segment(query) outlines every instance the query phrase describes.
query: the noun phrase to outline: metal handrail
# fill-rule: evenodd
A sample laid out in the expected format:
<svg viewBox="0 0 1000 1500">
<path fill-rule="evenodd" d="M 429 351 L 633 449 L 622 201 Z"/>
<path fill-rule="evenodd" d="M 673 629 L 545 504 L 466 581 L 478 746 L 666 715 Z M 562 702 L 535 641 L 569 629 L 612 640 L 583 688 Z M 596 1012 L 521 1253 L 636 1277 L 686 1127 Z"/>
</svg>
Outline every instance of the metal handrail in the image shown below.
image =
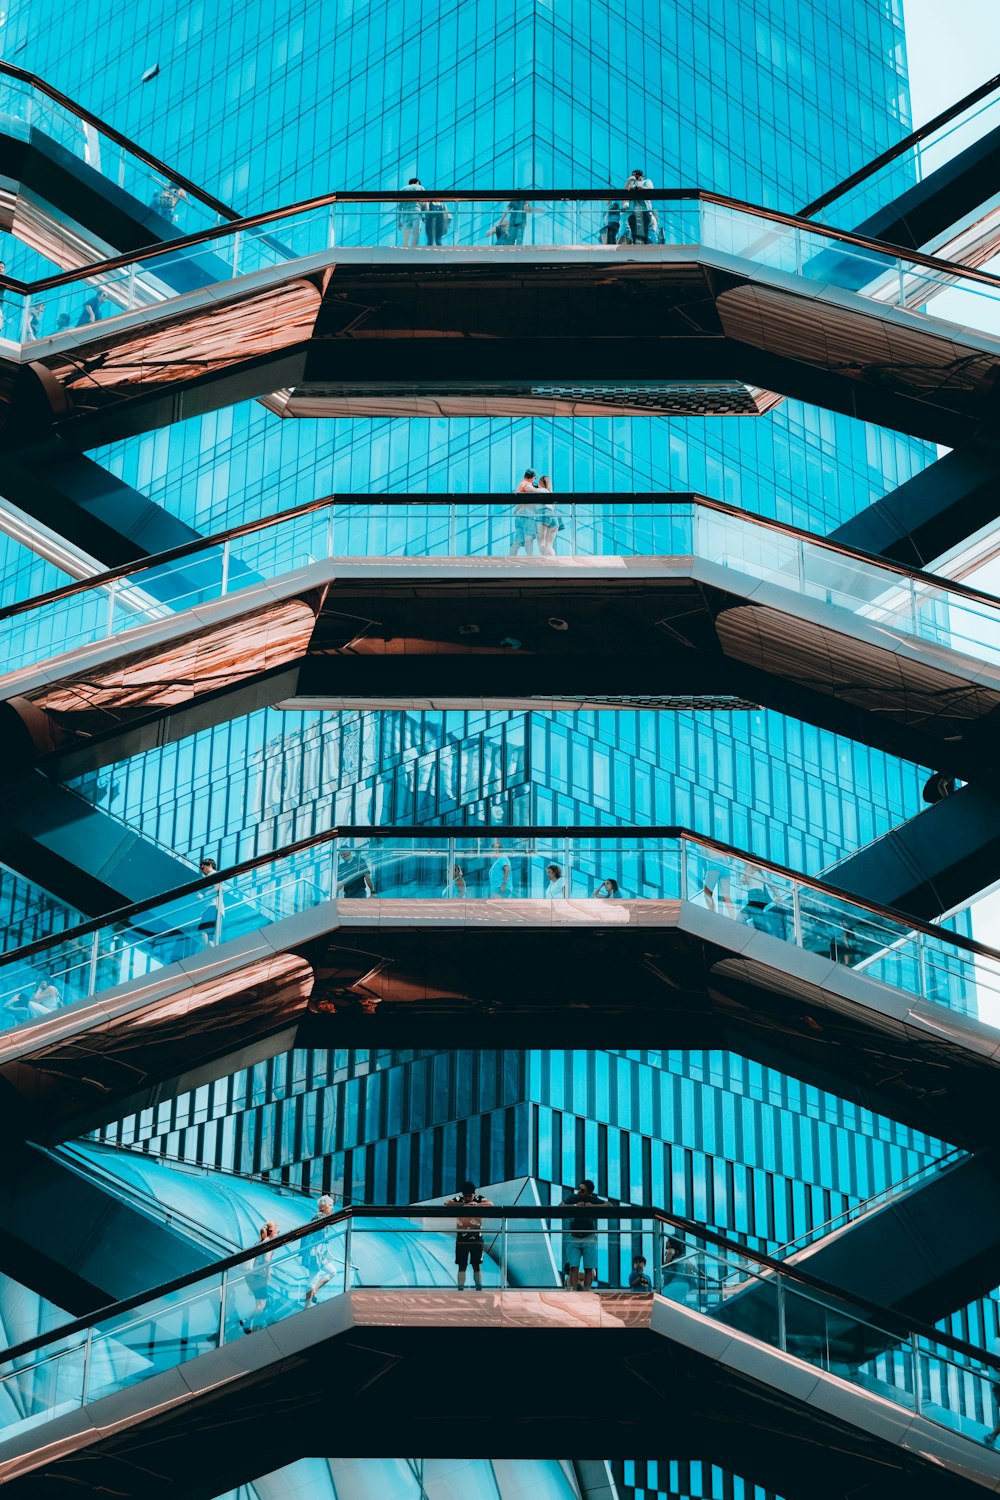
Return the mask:
<svg viewBox="0 0 1000 1500">
<path fill-rule="evenodd" d="M 913 131 L 894 146 L 889 148 L 798 211 L 798 217 L 808 217 L 818 212 L 909 150 L 968 108 L 1000 87 L 1000 74 L 997 74 L 934 117 L 919 129 Z"/>
<path fill-rule="evenodd" d="M 691 842 L 722 857 L 743 860 L 775 876 L 904 927 L 909 932 L 919 932 L 1000 964 L 1000 951 L 961 934 L 948 931 L 908 914 L 854 895 L 817 878 L 796 872 L 771 860 L 678 825 L 655 825 L 641 828 L 534 825 L 499 826 L 457 825 L 444 828 L 427 828 L 417 825 L 345 825 L 313 834 L 274 850 L 256 855 L 212 875 L 187 882 L 0 955 L 0 971 L 60 945 L 78 940 L 114 923 L 125 923 L 148 911 L 216 887 L 259 868 L 341 839 L 363 839 L 375 842 L 394 839 L 441 841 L 466 838 L 515 840 L 532 839 L 591 842 L 614 840 L 624 844 L 673 839 Z"/>
<path fill-rule="evenodd" d="M 776 1248 L 771 1254 L 783 1264 L 787 1257 L 814 1247 L 821 1239 L 825 1239 L 838 1228 L 909 1194 L 920 1180 L 951 1170 L 960 1163 L 971 1158 L 969 1152 L 958 1146 L 939 1157 L 908 1174 L 903 1178 L 820 1224 Z"/>
<path fill-rule="evenodd" d="M 163 551 L 142 557 L 0 608 L 1 621 L 175 561 L 337 505 L 355 506 L 407 506 L 510 505 L 514 496 L 499 499 L 430 495 L 422 496 L 326 496 L 250 522 L 245 522 Z M 957 580 L 953 581 L 922 569 L 916 569 L 794 526 L 693 492 L 647 495 L 634 492 L 627 501 L 616 495 L 565 493 L 555 498 L 568 506 L 598 504 L 613 506 L 658 505 L 673 507 L 689 505 L 715 512 L 893 574 L 995 608 L 1000 606 L 1000 597 Z"/>
<path fill-rule="evenodd" d="M 173 169 L 168 167 L 153 155 L 86 108 L 62 93 L 37 75 L 7 62 L 0 62 L 0 76 L 8 76 L 24 82 L 81 120 L 97 129 L 105 136 L 168 179 L 231 222 L 239 220 L 237 212 Z"/>
<path fill-rule="evenodd" d="M 334 191 L 266 212 L 261 212 L 220 225 L 27 283 L 7 276 L 0 277 L 0 287 L 22 294 L 36 294 L 169 254 L 212 244 L 220 238 L 277 223 L 297 215 L 336 204 L 365 203 L 401 204 L 426 202 L 430 199 L 449 203 L 494 203 L 513 198 L 526 203 L 607 202 L 611 196 L 618 202 L 651 201 L 658 203 L 691 202 L 709 203 L 785 227 L 868 251 L 884 259 L 904 259 L 907 263 L 926 267 L 954 278 L 1000 289 L 1000 276 L 913 250 L 890 249 L 880 240 L 702 189 L 640 190 L 602 189 L 557 191 L 450 190 L 438 192 Z"/>
<path fill-rule="evenodd" d="M 936 1345 L 1000 1371 L 1000 1356 L 850 1292 L 749 1248 L 708 1227 L 663 1209 L 606 1203 L 594 1206 L 589 1216 L 610 1221 L 649 1220 L 720 1249 L 832 1301 L 873 1318 L 881 1331 L 905 1338 L 922 1337 Z M 116 1317 L 247 1263 L 262 1254 L 260 1242 L 213 1264 L 111 1304 L 0 1352 L 1 1366 L 89 1328 L 106 1319 Z M 268 1240 L 268 1252 L 327 1231 L 339 1223 L 375 1219 L 441 1219 L 454 1222 L 456 1215 L 455 1205 L 352 1205 Z M 476 1212 L 484 1220 L 568 1220 L 581 1213 L 577 1205 L 560 1204 L 547 1207 L 534 1205 L 478 1205 Z"/>
</svg>

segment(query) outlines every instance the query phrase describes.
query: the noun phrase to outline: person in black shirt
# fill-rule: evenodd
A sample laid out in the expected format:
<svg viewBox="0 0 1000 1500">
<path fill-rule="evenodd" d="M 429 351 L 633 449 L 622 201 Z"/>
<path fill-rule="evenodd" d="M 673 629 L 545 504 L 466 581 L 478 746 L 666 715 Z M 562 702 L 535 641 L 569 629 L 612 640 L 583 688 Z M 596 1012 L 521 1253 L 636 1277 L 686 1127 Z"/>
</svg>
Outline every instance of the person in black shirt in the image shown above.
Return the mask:
<svg viewBox="0 0 1000 1500">
<path fill-rule="evenodd" d="M 374 895 L 374 888 L 370 868 L 357 848 L 349 847 L 342 850 L 339 856 L 337 873 L 338 895 L 349 899 L 368 898 Z"/>
<path fill-rule="evenodd" d="M 574 1290 L 591 1290 L 597 1271 L 597 1253 L 598 1239 L 596 1218 L 590 1213 L 582 1212 L 571 1217 L 566 1242 L 570 1287 Z M 606 1202 L 595 1194 L 593 1181 L 584 1178 L 575 1193 L 564 1200 L 564 1204 L 585 1207 L 601 1205 Z M 579 1278 L 581 1263 L 584 1271 L 584 1283 L 581 1289 Z"/>
</svg>

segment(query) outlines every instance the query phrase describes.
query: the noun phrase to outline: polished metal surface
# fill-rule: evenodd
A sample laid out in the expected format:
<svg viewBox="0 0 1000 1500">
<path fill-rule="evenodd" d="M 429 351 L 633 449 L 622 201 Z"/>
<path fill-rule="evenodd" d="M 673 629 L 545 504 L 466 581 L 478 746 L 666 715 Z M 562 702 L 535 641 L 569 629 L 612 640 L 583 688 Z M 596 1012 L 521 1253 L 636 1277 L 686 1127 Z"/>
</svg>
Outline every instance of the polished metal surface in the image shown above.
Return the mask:
<svg viewBox="0 0 1000 1500">
<path fill-rule="evenodd" d="M 177 613 L 153 608 L 151 622 L 0 679 L 0 694 L 19 717 L 37 756 L 87 745 L 92 764 L 100 764 L 103 735 L 108 760 L 123 754 L 122 732 L 132 723 L 169 717 L 190 704 L 204 704 L 205 724 L 225 720 L 238 706 L 224 695 L 256 680 L 267 703 L 442 708 L 476 700 L 494 706 L 663 707 L 700 697 L 724 704 L 761 704 L 966 777 L 990 765 L 1000 710 L 1000 665 L 949 626 L 945 610 L 965 604 L 964 594 L 924 575 L 941 624 L 907 623 L 901 614 L 913 576 L 867 563 L 872 603 L 838 604 L 838 550 L 831 548 L 826 587 L 807 591 L 778 565 L 764 581 L 736 558 L 720 562 L 688 557 L 330 557 Z M 281 666 L 301 666 L 294 694 L 284 677 L 269 697 L 263 676 Z M 997 602 L 970 593 L 986 629 Z M 768 546 L 768 531 L 739 521 L 755 545 Z"/>
</svg>

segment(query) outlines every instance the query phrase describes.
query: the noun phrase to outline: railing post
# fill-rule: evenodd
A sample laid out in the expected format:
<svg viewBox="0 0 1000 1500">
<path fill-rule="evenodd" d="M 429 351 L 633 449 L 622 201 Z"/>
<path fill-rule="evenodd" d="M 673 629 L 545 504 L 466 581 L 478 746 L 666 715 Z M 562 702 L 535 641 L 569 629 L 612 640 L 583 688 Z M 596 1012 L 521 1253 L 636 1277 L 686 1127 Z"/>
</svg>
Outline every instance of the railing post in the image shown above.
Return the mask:
<svg viewBox="0 0 1000 1500">
<path fill-rule="evenodd" d="M 216 900 L 213 939 L 214 945 L 221 943 L 223 918 L 223 892 L 222 883 L 218 882 L 213 888 Z"/>
<path fill-rule="evenodd" d="M 787 1352 L 786 1312 L 785 1307 L 784 1280 L 780 1273 L 775 1276 L 776 1296 L 777 1330 L 777 1336 L 778 1348 L 783 1352 Z"/>
<path fill-rule="evenodd" d="M 898 258 L 896 262 L 898 281 L 898 298 L 897 305 L 901 308 L 905 308 L 906 304 L 905 276 L 902 259 Z"/>
<path fill-rule="evenodd" d="M 801 910 L 801 889 L 796 883 L 792 888 L 793 939 L 796 947 L 803 948 Z"/>
<path fill-rule="evenodd" d="M 106 623 L 106 635 L 109 637 L 114 634 L 114 612 L 116 591 L 119 580 L 113 578 L 108 586 L 108 605 Z"/>
<path fill-rule="evenodd" d="M 81 1386 L 81 1407 L 86 1405 L 92 1354 L 93 1326 L 88 1328 L 84 1345 L 83 1362 Z"/>
<path fill-rule="evenodd" d="M 134 261 L 130 266 L 129 271 L 127 297 L 127 308 L 132 311 L 135 306 L 135 296 L 137 269 Z"/>
<path fill-rule="evenodd" d="M 99 951 L 99 930 L 95 930 L 92 936 L 91 951 L 88 965 L 87 988 L 87 998 L 95 996 L 97 987 L 97 971 Z"/>
<path fill-rule="evenodd" d="M 233 236 L 232 245 L 232 272 L 234 279 L 239 273 L 239 264 L 241 245 L 241 231 L 236 231 Z"/>
<path fill-rule="evenodd" d="M 578 507 L 576 502 L 571 502 L 570 513 L 570 552 L 572 556 L 578 555 Z"/>
<path fill-rule="evenodd" d="M 501 1259 L 500 1276 L 501 1290 L 506 1290 L 508 1286 L 508 1221 L 505 1215 L 502 1220 L 501 1235 Z"/>
<path fill-rule="evenodd" d="M 917 944 L 916 942 L 917 954 L 919 991 L 922 997 L 928 998 L 928 992 L 926 962 L 925 937 L 924 933 L 918 930 L 916 934 Z"/>
<path fill-rule="evenodd" d="M 913 1374 L 914 1400 L 914 1412 L 919 1416 L 922 1412 L 922 1386 L 918 1335 L 910 1334 L 911 1341 Z"/>
<path fill-rule="evenodd" d="M 224 597 L 227 593 L 229 582 L 231 543 L 228 538 L 223 544 L 220 589 L 220 597 Z"/>
<path fill-rule="evenodd" d="M 218 1340 L 218 1347 L 221 1348 L 225 1342 L 225 1330 L 228 1294 L 228 1272 L 221 1272 L 220 1292 L 220 1306 Z"/>
<path fill-rule="evenodd" d="M 682 901 L 687 900 L 688 854 L 686 841 L 682 836 L 679 840 L 679 879 L 680 887 L 679 896 Z"/>
<path fill-rule="evenodd" d="M 653 1227 L 653 1290 L 658 1293 L 662 1290 L 663 1278 L 664 1228 L 660 1220 L 654 1218 Z"/>
<path fill-rule="evenodd" d="M 352 1238 L 353 1222 L 353 1216 L 349 1216 L 346 1220 L 344 1250 L 344 1293 L 350 1291 L 351 1279 Z"/>
<path fill-rule="evenodd" d="M 448 551 L 449 556 L 453 556 L 457 555 L 457 505 L 453 502 L 449 502 L 449 518 Z"/>
<path fill-rule="evenodd" d="M 333 511 L 332 506 L 327 507 L 326 522 L 326 551 L 325 555 L 327 559 L 332 558 L 334 547 L 333 518 Z"/>
</svg>

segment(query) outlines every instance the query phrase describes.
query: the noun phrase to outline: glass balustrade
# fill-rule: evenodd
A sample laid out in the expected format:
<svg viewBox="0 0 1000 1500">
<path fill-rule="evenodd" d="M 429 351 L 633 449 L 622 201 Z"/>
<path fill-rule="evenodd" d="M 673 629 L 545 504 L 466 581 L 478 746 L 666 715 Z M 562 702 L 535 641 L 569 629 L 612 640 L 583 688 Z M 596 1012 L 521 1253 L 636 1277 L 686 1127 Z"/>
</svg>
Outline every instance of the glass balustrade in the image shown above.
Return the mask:
<svg viewBox="0 0 1000 1500">
<path fill-rule="evenodd" d="M 644 1321 L 641 1309 L 655 1295 L 780 1351 L 983 1444 L 995 1426 L 996 1374 L 984 1357 L 954 1349 L 926 1332 L 911 1332 L 887 1314 L 884 1323 L 845 1296 L 825 1293 L 729 1244 L 716 1245 L 689 1226 L 677 1227 L 653 1213 L 619 1214 L 609 1207 L 580 1215 L 509 1218 L 501 1206 L 470 1204 L 461 1217 L 408 1210 L 405 1216 L 348 1217 L 249 1255 L 236 1266 L 212 1269 L 178 1287 L 157 1292 L 139 1305 L 110 1309 L 76 1332 L 54 1334 L 38 1348 L 0 1364 L 0 1444 L 88 1404 L 252 1334 L 350 1291 L 461 1291 L 463 1305 L 502 1291 L 541 1293 L 540 1310 L 549 1322 L 564 1296 L 575 1325 L 625 1327 Z M 423 1325 L 450 1318 L 455 1303 L 438 1298 L 394 1305 L 397 1320 L 411 1316 Z"/>
<path fill-rule="evenodd" d="M 212 541 L 183 558 L 162 562 L 0 618 L 0 659 L 9 678 L 50 658 L 170 620 L 171 616 L 328 559 L 447 559 L 453 562 L 478 560 L 533 570 L 552 563 L 629 557 L 697 558 L 725 569 L 730 577 L 718 582 L 748 596 L 764 582 L 867 623 L 893 650 L 898 639 L 909 637 L 940 652 L 944 667 L 953 653 L 993 665 L 1000 663 L 1000 601 L 959 590 L 935 579 L 898 572 L 723 507 L 697 503 L 575 501 L 536 491 L 525 501 L 385 504 L 333 501 L 317 509 L 281 516 L 257 530 L 223 542 Z M 844 620 L 839 628 L 853 635 L 855 623 Z M 774 608 L 796 609 L 777 598 Z"/>
<path fill-rule="evenodd" d="M 151 241 L 200 232 L 225 222 L 215 209 L 194 191 L 142 159 L 125 145 L 30 83 L 0 73 L 0 133 L 39 144 L 51 154 L 68 155 L 103 178 L 111 189 L 133 200 L 136 209 L 147 212 Z"/>
<path fill-rule="evenodd" d="M 900 156 L 876 169 L 856 184 L 829 200 L 819 211 L 824 221 L 844 230 L 858 229 L 865 220 L 984 138 L 1000 125 L 1000 88 L 967 107 Z M 991 206 L 987 199 L 969 217 L 979 219 Z M 954 226 L 931 242 L 951 238 L 958 226 Z M 998 206 L 994 197 L 992 207 Z"/>
<path fill-rule="evenodd" d="M 127 922 L 111 919 L 93 931 L 81 934 L 74 930 L 26 964 L 15 950 L 0 961 L 0 1030 L 34 1022 L 78 1001 L 89 999 L 114 986 L 145 977 L 170 964 L 192 957 L 217 944 L 261 929 L 285 917 L 307 910 L 330 898 L 333 892 L 330 860 L 317 859 L 315 850 L 277 857 L 261 867 L 185 897 L 170 897 Z"/>
<path fill-rule="evenodd" d="M 971 1158 L 962 1148 L 954 1148 L 942 1156 L 927 1163 L 916 1171 L 853 1205 L 831 1219 L 816 1225 L 796 1238 L 768 1252 L 772 1259 L 783 1260 L 788 1259 L 832 1236 L 861 1219 L 874 1214 L 890 1204 L 897 1202 Z"/>
<path fill-rule="evenodd" d="M 958 1354 L 926 1335 L 913 1333 L 901 1338 L 898 1328 L 880 1324 L 867 1310 L 855 1307 L 847 1297 L 828 1295 L 802 1285 L 785 1273 L 762 1267 L 735 1252 L 689 1240 L 684 1253 L 662 1274 L 661 1296 L 785 1352 L 872 1395 L 892 1402 L 981 1444 L 992 1433 L 997 1419 L 996 1373 L 986 1361 Z"/>
<path fill-rule="evenodd" d="M 988 949 L 962 947 L 950 934 L 911 929 L 903 919 L 869 910 L 790 873 L 764 866 L 744 854 L 715 848 L 688 834 L 669 837 L 535 837 L 514 830 L 480 836 L 347 837 L 333 834 L 303 849 L 293 849 L 188 896 L 168 898 L 129 920 L 110 919 L 91 932 L 68 931 L 44 950 L 26 957 L 17 951 L 0 957 L 0 1028 L 32 1023 L 55 1011 L 279 920 L 336 898 L 342 923 L 373 919 L 386 908 L 365 908 L 364 901 L 413 903 L 401 914 L 415 921 L 462 916 L 461 903 L 489 903 L 498 924 L 506 922 L 504 902 L 518 901 L 516 921 L 627 925 L 634 920 L 624 901 L 691 901 L 738 925 L 800 948 L 905 993 L 1000 1027 L 1000 956 Z"/>
<path fill-rule="evenodd" d="M 640 203 L 552 198 L 546 201 L 444 202 L 440 207 L 393 202 L 325 203 L 281 213 L 255 226 L 228 229 L 208 240 L 172 247 L 121 266 L 92 269 L 60 285 L 6 296 L 5 336 L 25 344 L 71 330 L 89 330 L 123 314 L 152 311 L 183 294 L 256 276 L 261 286 L 280 278 L 287 269 L 328 262 L 332 252 L 377 249 L 404 254 L 494 252 L 499 256 L 523 247 L 614 255 L 623 250 L 664 247 L 727 257 L 764 271 L 861 294 L 890 306 L 921 309 L 937 292 L 954 288 L 968 293 L 967 325 L 989 329 L 1000 288 L 972 277 L 961 266 L 934 268 L 876 245 L 854 246 L 814 223 L 784 224 L 746 207 L 705 200 L 675 200 L 654 193 Z"/>
</svg>

